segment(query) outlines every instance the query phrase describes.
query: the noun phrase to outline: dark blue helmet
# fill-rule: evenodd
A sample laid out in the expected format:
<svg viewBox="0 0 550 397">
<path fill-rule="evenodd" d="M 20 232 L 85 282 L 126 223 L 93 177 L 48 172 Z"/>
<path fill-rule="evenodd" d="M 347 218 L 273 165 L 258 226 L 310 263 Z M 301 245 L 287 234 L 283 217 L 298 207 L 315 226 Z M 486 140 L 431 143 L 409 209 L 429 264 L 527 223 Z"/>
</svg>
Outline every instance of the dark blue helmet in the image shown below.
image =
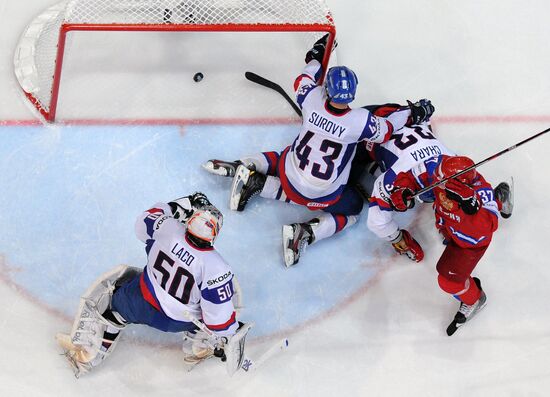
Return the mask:
<svg viewBox="0 0 550 397">
<path fill-rule="evenodd" d="M 355 73 L 347 67 L 343 66 L 337 66 L 329 69 L 326 78 L 325 83 L 326 91 L 330 101 L 341 104 L 347 104 L 353 101 L 355 97 L 358 80 Z"/>
</svg>

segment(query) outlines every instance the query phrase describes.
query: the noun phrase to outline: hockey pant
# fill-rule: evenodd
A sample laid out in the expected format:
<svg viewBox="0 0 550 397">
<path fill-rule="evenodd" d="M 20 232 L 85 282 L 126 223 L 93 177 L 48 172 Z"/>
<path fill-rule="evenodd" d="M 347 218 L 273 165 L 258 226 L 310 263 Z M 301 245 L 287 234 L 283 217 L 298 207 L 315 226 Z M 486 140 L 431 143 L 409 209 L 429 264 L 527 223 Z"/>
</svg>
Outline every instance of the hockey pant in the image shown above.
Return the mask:
<svg viewBox="0 0 550 397">
<path fill-rule="evenodd" d="M 441 289 L 468 305 L 473 305 L 479 298 L 481 292 L 470 275 L 486 251 L 487 247 L 474 248 L 468 249 L 460 247 L 451 240 L 446 247 L 436 266 L 438 274 L 438 283 Z"/>
<path fill-rule="evenodd" d="M 140 284 L 145 282 L 142 279 L 142 272 L 136 276 L 115 290 L 111 303 L 112 309 L 118 312 L 128 323 L 137 324 L 144 324 L 165 332 L 174 332 L 193 331 L 198 328 L 191 322 L 175 321 L 156 308 L 144 298 L 144 293 L 150 293 L 145 285 L 141 286 Z"/>
<path fill-rule="evenodd" d="M 367 223 L 368 229 L 380 238 L 389 241 L 395 240 L 399 233 L 399 226 L 393 218 L 394 211 L 389 203 L 390 192 L 387 190 L 392 188 L 396 177 L 395 171 L 390 169 L 378 176 L 374 183 L 372 195 L 369 205 Z M 420 201 L 430 203 L 434 201 L 433 193 L 429 192 L 418 197 Z"/>
</svg>

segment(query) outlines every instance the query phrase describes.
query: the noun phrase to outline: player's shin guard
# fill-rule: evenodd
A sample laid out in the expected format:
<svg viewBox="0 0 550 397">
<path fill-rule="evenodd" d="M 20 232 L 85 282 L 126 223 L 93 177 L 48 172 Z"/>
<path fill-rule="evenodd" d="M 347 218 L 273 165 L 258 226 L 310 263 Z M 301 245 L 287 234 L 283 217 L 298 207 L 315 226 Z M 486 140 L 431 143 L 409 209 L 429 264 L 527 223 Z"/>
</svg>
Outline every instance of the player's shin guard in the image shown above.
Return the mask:
<svg viewBox="0 0 550 397">
<path fill-rule="evenodd" d="M 416 262 L 420 262 L 424 257 L 424 253 L 422 248 L 419 244 L 410 234 L 407 230 L 401 230 L 395 239 L 391 241 L 392 245 L 396 252 L 402 255 L 406 255 L 410 259 Z"/>
</svg>

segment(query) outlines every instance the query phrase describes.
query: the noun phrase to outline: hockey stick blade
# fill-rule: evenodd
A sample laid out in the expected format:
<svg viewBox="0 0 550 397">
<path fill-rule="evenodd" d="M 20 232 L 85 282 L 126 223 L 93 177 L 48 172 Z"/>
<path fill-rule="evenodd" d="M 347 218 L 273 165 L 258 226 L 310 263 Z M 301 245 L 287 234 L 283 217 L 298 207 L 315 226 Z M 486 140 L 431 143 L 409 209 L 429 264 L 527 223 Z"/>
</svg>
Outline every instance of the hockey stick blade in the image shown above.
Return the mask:
<svg viewBox="0 0 550 397">
<path fill-rule="evenodd" d="M 300 109 L 292 99 L 285 91 L 280 85 L 267 79 L 252 72 L 245 72 L 245 77 L 250 81 L 263 86 L 271 89 L 277 92 L 284 97 L 286 101 L 290 104 L 295 112 L 302 118 L 302 113 Z"/>
<path fill-rule="evenodd" d="M 253 359 L 249 357 L 245 357 L 242 367 L 243 371 L 250 373 L 255 371 L 261 366 L 268 360 L 279 353 L 287 349 L 289 344 L 287 339 L 285 338 L 278 341 L 272 346 L 257 358 Z"/>
</svg>

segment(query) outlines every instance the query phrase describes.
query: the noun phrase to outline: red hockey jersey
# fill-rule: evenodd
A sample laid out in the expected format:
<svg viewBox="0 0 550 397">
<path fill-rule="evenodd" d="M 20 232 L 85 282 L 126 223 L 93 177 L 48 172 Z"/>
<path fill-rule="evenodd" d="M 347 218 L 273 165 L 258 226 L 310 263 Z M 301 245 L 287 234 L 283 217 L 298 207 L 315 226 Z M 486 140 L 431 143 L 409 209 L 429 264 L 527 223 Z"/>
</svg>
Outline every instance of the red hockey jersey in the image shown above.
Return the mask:
<svg viewBox="0 0 550 397">
<path fill-rule="evenodd" d="M 498 226 L 499 211 L 492 187 L 478 172 L 471 186 L 476 192 L 481 203 L 480 211 L 472 215 L 466 214 L 460 207 L 457 202 L 448 198 L 444 189 L 440 186 L 434 189 L 435 200 L 433 205 L 436 219 L 436 226 L 446 238 L 451 238 L 459 247 L 470 248 L 488 246 L 491 241 L 493 233 L 497 230 Z M 445 156 L 437 156 L 415 166 L 410 172 L 418 185 L 422 188 L 436 182 L 435 170 Z"/>
</svg>

